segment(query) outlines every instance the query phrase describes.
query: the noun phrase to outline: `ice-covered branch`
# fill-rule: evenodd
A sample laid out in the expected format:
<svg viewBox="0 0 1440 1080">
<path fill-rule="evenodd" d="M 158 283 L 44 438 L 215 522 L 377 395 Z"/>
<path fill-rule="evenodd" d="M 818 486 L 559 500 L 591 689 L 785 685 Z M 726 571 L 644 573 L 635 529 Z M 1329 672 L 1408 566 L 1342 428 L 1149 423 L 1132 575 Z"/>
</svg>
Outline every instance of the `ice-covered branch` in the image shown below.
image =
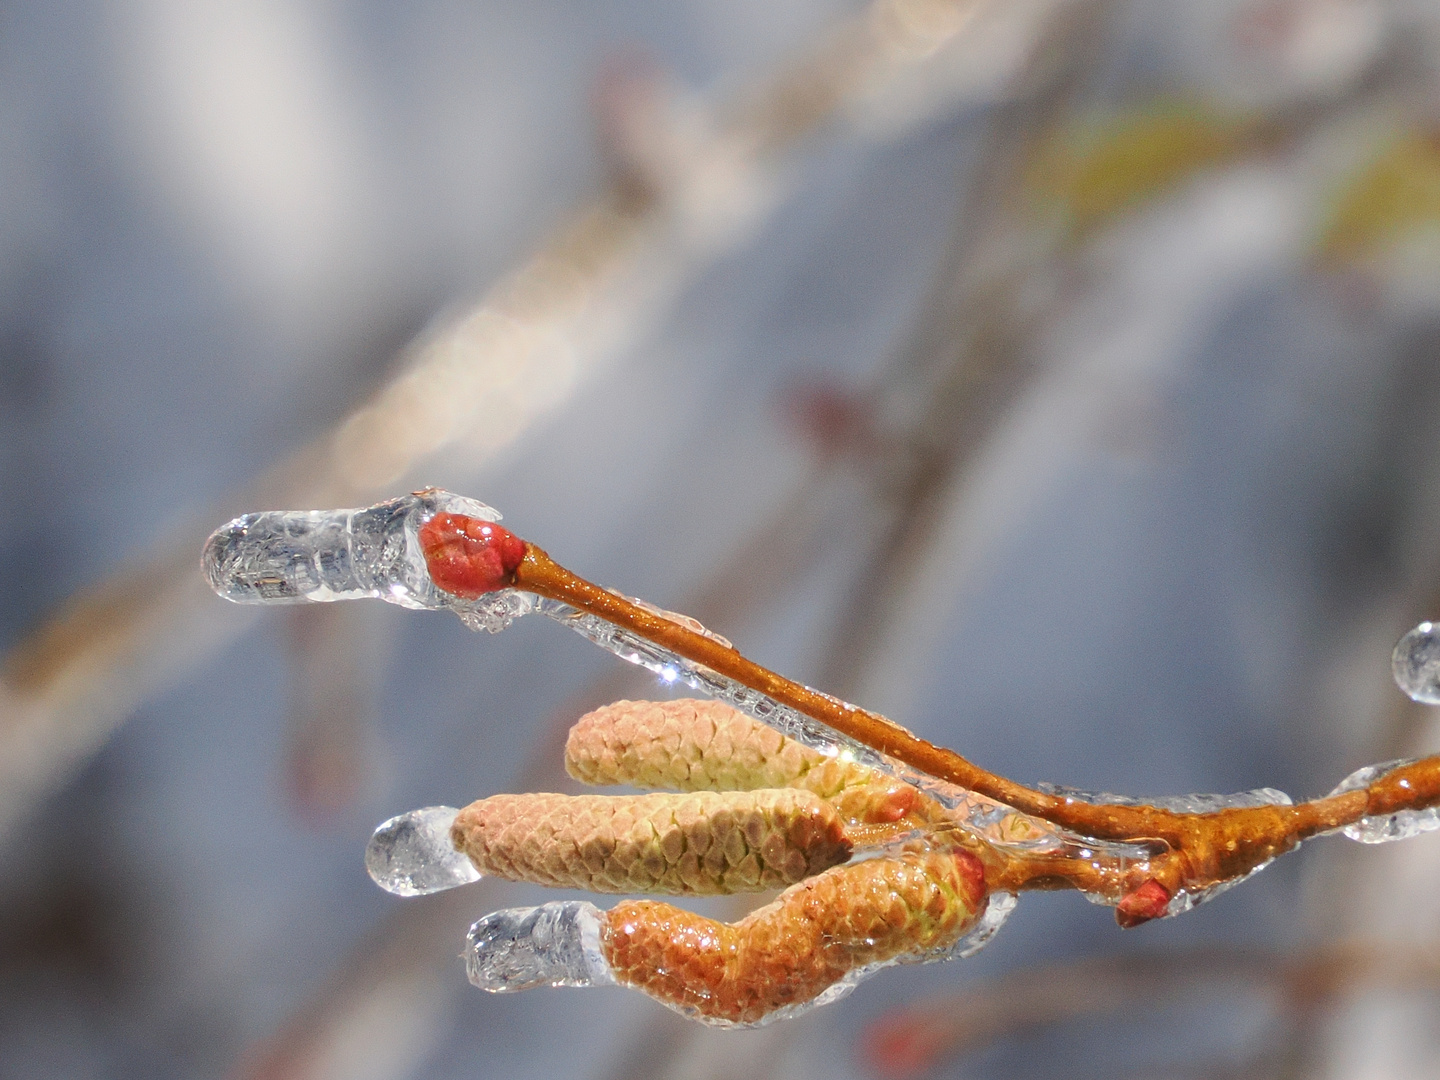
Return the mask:
<svg viewBox="0 0 1440 1080">
<path fill-rule="evenodd" d="M 261 603 L 377 598 L 411 608 L 453 611 L 472 628 L 495 632 L 530 611 L 549 615 L 621 657 L 712 695 L 722 711 L 701 716 L 693 702 L 653 708 L 641 722 L 623 709 L 581 722 L 572 736 L 572 773 L 584 779 L 678 788 L 697 794 L 623 797 L 498 796 L 461 811 L 432 807 L 386 822 L 373 840 L 366 863 L 382 886 L 407 895 L 465 884 L 482 874 L 599 891 L 699 894 L 790 886 L 775 903 L 728 929 L 663 905 L 513 914 L 472 932 L 471 969 L 489 989 L 522 989 L 498 981 L 484 951 L 503 937 L 505 953 L 531 957 L 516 970 L 561 973 L 537 981 L 588 986 L 604 975 L 715 1023 L 754 1023 L 837 992 L 871 969 L 901 959 L 936 959 L 989 937 L 1020 890 L 1072 888 L 1113 907 L 1124 927 L 1181 912 L 1256 871 L 1312 835 L 1339 830 L 1369 843 L 1436 828 L 1440 758 L 1373 766 L 1353 774 L 1325 798 L 1297 804 L 1278 791 L 1144 801 L 1015 783 L 913 735 L 888 719 L 786 679 L 746 659 L 728 642 L 691 620 L 590 584 L 498 524 L 499 513 L 472 500 L 432 488 L 362 510 L 260 513 L 237 519 L 211 536 L 202 559 L 211 587 L 230 600 Z M 1440 646 L 1427 623 L 1400 642 L 1394 660 L 1397 678 L 1413 696 L 1435 696 Z M 827 943 L 808 968 L 774 942 L 803 942 L 811 932 Z M 876 896 L 907 897 L 913 885 L 913 918 L 873 907 Z M 710 949 L 753 959 L 708 976 Z M 545 950 L 582 958 L 583 977 Z M 887 939 L 868 919 L 901 929 Z M 582 933 L 598 935 L 595 948 L 577 944 Z M 779 734 L 766 745 L 757 721 Z"/>
</svg>

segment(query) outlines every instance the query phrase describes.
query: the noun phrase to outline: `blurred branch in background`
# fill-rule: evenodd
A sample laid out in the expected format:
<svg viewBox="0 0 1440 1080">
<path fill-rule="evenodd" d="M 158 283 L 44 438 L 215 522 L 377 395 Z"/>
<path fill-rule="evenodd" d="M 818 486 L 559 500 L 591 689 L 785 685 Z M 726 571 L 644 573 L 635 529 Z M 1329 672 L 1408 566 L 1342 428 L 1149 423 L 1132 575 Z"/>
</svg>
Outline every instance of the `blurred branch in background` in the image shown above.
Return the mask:
<svg viewBox="0 0 1440 1080">
<path fill-rule="evenodd" d="M 376 696 L 381 673 L 382 627 L 373 617 L 337 618 L 332 608 L 297 608 L 289 612 L 291 689 L 287 789 L 295 809 L 312 820 L 324 820 L 355 804 L 365 793 L 382 787 L 375 751 L 378 737 Z"/>
<path fill-rule="evenodd" d="M 979 0 L 881 0 L 778 75 L 710 109 L 688 109 L 674 100 L 656 109 L 651 88 L 633 95 L 658 121 L 612 116 L 610 127 L 647 133 L 617 138 L 613 153 L 624 163 L 610 187 L 553 234 L 524 265 L 500 281 L 472 311 L 428 334 L 407 353 L 401 374 L 337 427 L 279 463 L 219 509 L 362 503 L 416 477 L 419 468 L 441 466 L 472 472 L 560 402 L 652 323 L 686 282 L 757 229 L 784 193 L 790 160 L 807 138 L 831 131 L 866 139 L 888 138 L 960 101 L 986 100 L 1031 47 L 1034 26 L 1055 5 L 1045 2 L 996 5 Z M 0 688 L 0 834 L 12 827 L 37 799 L 57 788 L 135 708 L 239 633 L 250 621 L 244 613 L 218 612 L 193 567 L 204 528 L 179 529 L 149 559 L 70 599 L 59 613 L 7 656 Z M 195 517 L 210 523 L 218 514 L 208 509 Z"/>
<path fill-rule="evenodd" d="M 1398 947 L 1380 940 L 1339 943 L 1299 953 L 1211 946 L 1199 949 L 1114 956 L 1025 969 L 922 1001 L 879 1018 L 862 1034 L 862 1054 L 875 1074 L 896 1079 L 936 1074 L 960 1057 L 978 1052 L 992 1041 L 1074 1021 L 1094 1022 L 1109 1014 L 1128 1014 L 1130 1019 L 1161 1009 L 1202 1002 L 1207 996 L 1226 995 L 1274 1011 L 1277 1031 L 1267 1033 L 1263 1065 L 1272 1066 L 1295 1048 L 1288 1035 L 1335 1006 L 1340 998 L 1366 989 L 1405 992 L 1440 988 L 1440 949 L 1433 945 Z M 1194 1063 L 1166 1060 L 1162 1045 L 1155 1046 L 1156 1067 L 1168 1069 Z"/>
<path fill-rule="evenodd" d="M 1024 181 L 1040 140 L 1058 124 L 1100 59 L 1113 4 L 1092 1 L 1070 5 L 1047 24 L 1030 65 L 1018 75 L 1011 101 L 991 122 L 979 160 L 957 204 L 948 248 L 928 302 L 910 333 L 905 354 L 883 372 L 881 385 L 869 396 L 875 413 L 893 432 L 875 496 L 880 511 L 870 555 L 852 581 L 828 646 L 820 683 L 842 697 L 855 698 L 876 673 L 879 643 L 896 640 L 896 622 L 910 610 L 916 586 L 931 591 L 936 583 L 926 573 L 943 509 L 953 502 L 994 431 L 1009 421 L 1035 376 L 1038 349 L 1027 337 L 1046 322 L 1044 307 L 1058 299 L 1042 282 L 1060 253 L 1056 236 L 1036 227 Z M 951 553 L 954 579 L 988 555 L 986 534 L 971 534 L 970 550 Z M 972 512 L 989 520 L 989 537 L 1003 533 L 1010 518 L 1005 508 L 981 497 Z"/>
</svg>

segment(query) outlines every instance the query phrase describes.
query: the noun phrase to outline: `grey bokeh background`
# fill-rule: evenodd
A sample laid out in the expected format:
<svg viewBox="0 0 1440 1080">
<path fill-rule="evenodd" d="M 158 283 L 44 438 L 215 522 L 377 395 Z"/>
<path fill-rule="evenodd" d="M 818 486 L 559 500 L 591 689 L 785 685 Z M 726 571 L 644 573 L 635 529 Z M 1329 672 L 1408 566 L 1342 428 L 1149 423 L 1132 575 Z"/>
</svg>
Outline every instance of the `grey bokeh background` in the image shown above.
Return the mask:
<svg viewBox="0 0 1440 1080">
<path fill-rule="evenodd" d="M 604 699 L 667 692 L 554 626 L 522 623 L 491 639 L 445 617 L 354 605 L 322 615 L 242 612 L 215 600 L 158 637 L 175 656 L 136 691 L 123 663 L 63 669 L 121 707 L 80 750 L 44 756 L 64 727 L 25 727 L 26 648 L 40 628 L 132 566 L 144 588 L 110 609 L 119 626 L 189 561 L 151 557 L 255 506 L 245 485 L 343 419 L 414 360 L 406 345 L 454 322 L 595 193 L 646 178 L 645 124 L 676 127 L 666 161 L 688 161 L 687 116 L 717 116 L 838 29 L 877 17 L 849 3 L 217 3 L 6 4 L 0 12 L 0 448 L 0 587 L 12 761 L 43 761 L 0 842 L 0 1076 L 863 1077 L 858 1034 L 895 1005 L 1059 960 L 1201 944 L 1298 951 L 1352 940 L 1428 944 L 1435 932 L 1436 843 L 1422 839 L 1383 852 L 1322 840 L 1195 913 L 1129 934 L 1074 895 L 1027 896 L 995 943 L 967 962 L 883 973 L 840 1004 L 761 1032 L 713 1033 L 620 990 L 479 995 L 454 959 L 466 920 L 542 894 L 513 885 L 405 904 L 370 885 L 359 858 L 374 823 L 402 810 L 559 782 L 554 732 Z M 1388 646 L 1440 596 L 1435 547 L 1440 321 L 1440 167 L 1416 149 L 1366 217 L 1367 168 L 1436 131 L 1438 23 L 1425 4 L 1257 0 L 1209 4 L 1032 4 L 995 34 L 987 10 L 947 34 L 988 33 L 985 78 L 924 81 L 881 120 L 834 117 L 790 139 L 768 160 L 766 207 L 711 248 L 641 265 L 673 279 L 617 348 L 590 360 L 579 342 L 564 393 L 522 415 L 480 390 L 471 426 L 512 425 L 515 437 L 424 456 L 394 487 L 436 482 L 498 505 L 512 527 L 591 579 L 704 618 L 758 661 L 886 711 L 916 731 L 1011 776 L 1140 795 L 1274 786 L 1312 796 L 1367 761 L 1436 749 L 1437 732 L 1388 687 Z M 1015 1034 L 939 1066 L 942 1075 L 1431 1075 L 1434 991 L 1380 986 L 1338 995 L 1298 1020 L 1263 995 L 1199 995 Z M 1195 115 L 1225 136 L 1142 133 L 1111 169 L 1137 192 L 1083 222 L 1074 188 L 1023 188 L 1050 139 L 1093 139 L 1109 117 Z M 1347 205 L 1365 242 L 1333 240 Z M 943 50 L 915 64 L 980 64 Z"/>
</svg>

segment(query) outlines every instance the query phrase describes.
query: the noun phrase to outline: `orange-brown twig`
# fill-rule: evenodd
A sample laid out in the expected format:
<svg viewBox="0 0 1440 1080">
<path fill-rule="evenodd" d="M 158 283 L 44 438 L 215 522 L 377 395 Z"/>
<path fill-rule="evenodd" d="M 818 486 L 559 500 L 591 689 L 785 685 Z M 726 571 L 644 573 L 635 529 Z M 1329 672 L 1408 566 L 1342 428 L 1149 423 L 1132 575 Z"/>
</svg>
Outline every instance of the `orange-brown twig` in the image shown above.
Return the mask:
<svg viewBox="0 0 1440 1080">
<path fill-rule="evenodd" d="M 475 596 L 499 588 L 514 587 L 554 600 L 599 618 L 800 712 L 844 736 L 925 773 L 1087 838 L 1148 844 L 1154 855 L 1130 867 L 1062 858 L 1009 859 L 995 869 L 994 885 L 1008 889 L 1076 887 L 1114 902 L 1121 925 L 1135 925 L 1166 913 L 1170 901 L 1182 892 L 1193 896 L 1242 877 L 1316 833 L 1334 830 L 1369 816 L 1428 807 L 1440 801 L 1440 756 L 1394 770 L 1363 789 L 1298 804 L 1228 808 L 1208 813 L 1182 813 L 1148 805 L 1098 803 L 1033 789 L 977 766 L 954 751 L 927 742 L 884 717 L 796 683 L 747 659 L 730 644 L 593 584 L 555 562 L 541 549 L 485 522 L 483 536 L 467 537 L 458 515 L 448 515 L 442 558 L 428 562 L 436 585 L 462 596 Z"/>
</svg>

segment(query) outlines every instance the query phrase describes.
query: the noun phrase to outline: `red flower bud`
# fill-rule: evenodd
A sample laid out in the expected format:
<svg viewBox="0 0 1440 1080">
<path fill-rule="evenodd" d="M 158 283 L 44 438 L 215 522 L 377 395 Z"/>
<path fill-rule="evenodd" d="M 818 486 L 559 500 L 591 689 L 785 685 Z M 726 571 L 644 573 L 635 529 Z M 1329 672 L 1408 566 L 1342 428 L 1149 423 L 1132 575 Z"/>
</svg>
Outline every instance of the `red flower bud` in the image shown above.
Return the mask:
<svg viewBox="0 0 1440 1080">
<path fill-rule="evenodd" d="M 1169 891 L 1154 878 L 1147 880 L 1120 900 L 1115 909 L 1117 923 L 1123 928 L 1131 928 L 1164 915 L 1171 898 Z"/>
<path fill-rule="evenodd" d="M 440 590 L 465 599 L 474 599 L 486 593 L 506 588 L 513 584 L 513 575 L 526 553 L 526 542 L 495 523 L 458 514 L 438 513 L 419 529 L 419 540 L 432 581 Z"/>
</svg>

